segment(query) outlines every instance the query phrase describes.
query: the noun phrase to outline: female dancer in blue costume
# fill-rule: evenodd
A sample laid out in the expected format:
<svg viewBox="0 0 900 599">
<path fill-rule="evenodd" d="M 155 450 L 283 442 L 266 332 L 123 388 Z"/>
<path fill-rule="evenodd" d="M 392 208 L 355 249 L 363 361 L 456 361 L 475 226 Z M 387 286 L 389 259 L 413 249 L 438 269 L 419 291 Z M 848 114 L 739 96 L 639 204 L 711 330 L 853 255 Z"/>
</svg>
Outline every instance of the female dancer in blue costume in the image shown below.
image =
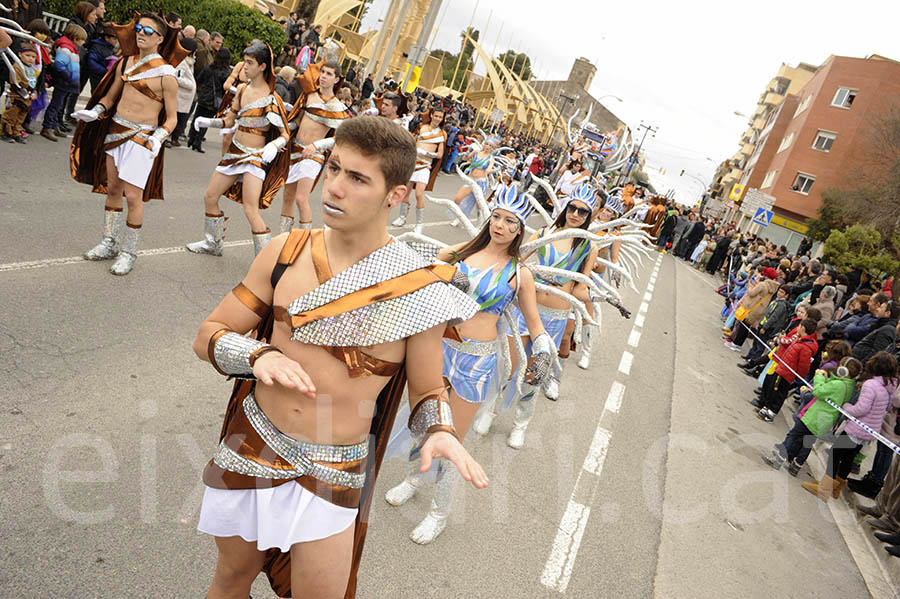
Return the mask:
<svg viewBox="0 0 900 599">
<path fill-rule="evenodd" d="M 541 246 L 538 252 L 538 262 L 540 266 L 581 273 L 589 277 L 598 253 L 587 240 L 574 238 L 556 240 Z M 575 190 L 552 227 L 542 228 L 531 237 L 530 242 L 575 228 L 586 230 L 597 203 L 596 191 L 588 185 L 583 185 Z M 537 290 L 538 309 L 544 328 L 553 340 L 555 349 L 559 351 L 572 303 L 551 292 Z M 514 424 L 506 443 L 515 450 L 524 446 L 525 432 L 535 410 L 534 397 L 538 385 L 527 385 L 517 402 Z M 541 276 L 538 281 L 572 296 L 576 288 L 581 284 L 562 276 Z M 495 413 L 491 406 L 486 406 L 473 426 L 478 434 L 486 434 L 492 423 Z M 530 358 L 534 352 L 525 319 L 518 315 L 518 331 L 512 332 L 521 335 L 526 354 Z M 547 386 L 555 385 L 558 390 L 558 374 L 555 382 L 552 377 L 547 380 Z M 510 388 L 508 392 L 514 392 L 514 388 Z"/>
<path fill-rule="evenodd" d="M 497 350 L 498 323 L 505 309 L 517 298 L 520 309 L 519 316 L 527 333 L 534 337 L 534 354 L 545 353 L 544 362 L 548 363 L 556 350 L 541 321 L 538 310 L 534 280 L 530 271 L 520 267 L 518 257 L 525 230 L 525 222 L 532 209 L 527 198 L 514 187 L 500 187 L 497 201 L 489 220 L 471 241 L 441 250 L 437 258 L 456 265 L 469 281 L 468 293 L 482 308 L 475 316 L 445 332 L 443 374 L 450 387 L 450 404 L 457 433 L 463 439 L 478 409 L 485 400 L 497 392 L 498 357 Z M 411 533 L 412 540 L 420 544 L 430 543 L 443 531 L 450 510 L 453 488 L 459 477 L 454 468 L 439 468 L 435 492 L 429 513 Z M 387 492 L 385 501 L 396 506 L 404 504 L 426 483 L 418 467 L 418 451 L 415 447 L 410 454 L 409 472 L 405 480 Z M 540 384 L 540 375 L 532 379 L 533 384 Z"/>
<path fill-rule="evenodd" d="M 488 174 L 494 170 L 494 159 L 492 154 L 498 144 L 498 139 L 488 137 L 481 149 L 477 150 L 471 155 L 470 162 L 465 172 L 475 183 L 485 198 L 489 191 Z M 472 211 L 476 208 L 477 204 L 475 193 L 471 185 L 467 184 L 460 188 L 456 194 L 454 201 L 467 216 L 471 216 Z M 456 227 L 459 223 L 458 219 L 453 221 L 452 225 Z"/>
</svg>

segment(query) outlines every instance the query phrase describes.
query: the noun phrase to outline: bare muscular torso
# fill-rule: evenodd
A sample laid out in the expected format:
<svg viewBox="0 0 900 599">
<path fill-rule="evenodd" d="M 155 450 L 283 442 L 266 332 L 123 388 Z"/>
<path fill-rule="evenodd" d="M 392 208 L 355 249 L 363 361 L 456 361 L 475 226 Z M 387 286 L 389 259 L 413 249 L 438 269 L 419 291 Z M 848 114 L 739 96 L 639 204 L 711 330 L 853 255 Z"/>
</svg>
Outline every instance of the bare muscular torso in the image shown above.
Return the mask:
<svg viewBox="0 0 900 599">
<path fill-rule="evenodd" d="M 122 117 L 136 123 L 157 126 L 160 112 L 163 107 L 163 103 L 154 100 L 141 93 L 130 84 L 124 84 L 116 112 Z M 162 99 L 164 95 L 163 82 L 164 77 L 151 77 L 143 80 L 148 86 L 151 91 Z M 139 58 L 130 56 L 127 60 L 127 67 L 131 67 Z M 121 82 L 124 61 L 120 64 L 117 76 Z M 173 83 L 176 78 L 172 77 Z"/>
<path fill-rule="evenodd" d="M 324 138 L 329 130 L 328 126 L 308 118 L 303 118 L 301 113 L 299 128 L 297 135 L 297 139 L 301 145 L 307 145 Z M 323 104 L 327 102 L 318 92 L 314 92 L 307 97 L 307 104 Z"/>
<path fill-rule="evenodd" d="M 346 445 L 362 442 L 369 432 L 378 394 L 388 381 L 387 377 L 373 375 L 356 378 L 349 378 L 346 365 L 319 347 L 290 341 L 290 328 L 283 322 L 275 322 L 271 342 L 292 359 L 298 362 L 310 376 L 317 389 L 317 396 L 314 401 L 294 390 L 288 390 L 276 383 L 272 386 L 257 385 L 256 396 L 261 409 L 278 429 L 295 439 L 316 443 Z M 308 245 L 294 264 L 286 270 L 274 292 L 274 305 L 287 306 L 294 300 L 319 286 Z M 406 340 L 402 340 L 360 349 L 366 354 L 392 362 L 403 362 L 405 355 Z"/>
</svg>

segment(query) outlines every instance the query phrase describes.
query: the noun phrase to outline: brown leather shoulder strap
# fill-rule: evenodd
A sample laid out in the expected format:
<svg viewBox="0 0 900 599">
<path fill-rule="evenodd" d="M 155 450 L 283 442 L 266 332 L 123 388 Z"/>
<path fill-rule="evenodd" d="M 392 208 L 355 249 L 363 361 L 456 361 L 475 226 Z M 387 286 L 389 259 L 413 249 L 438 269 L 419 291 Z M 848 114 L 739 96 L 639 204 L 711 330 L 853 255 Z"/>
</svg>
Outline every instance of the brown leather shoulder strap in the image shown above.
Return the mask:
<svg viewBox="0 0 900 599">
<path fill-rule="evenodd" d="M 311 250 L 312 258 L 318 281 L 320 285 L 331 279 L 333 276 L 328 260 L 324 237 L 324 232 L 321 228 L 311 231 Z"/>
<path fill-rule="evenodd" d="M 310 231 L 306 229 L 294 229 L 290 233 L 282 249 L 275 266 L 274 266 L 270 280 L 271 285 L 274 290 L 287 267 L 293 264 L 299 256 L 310 235 Z"/>
</svg>

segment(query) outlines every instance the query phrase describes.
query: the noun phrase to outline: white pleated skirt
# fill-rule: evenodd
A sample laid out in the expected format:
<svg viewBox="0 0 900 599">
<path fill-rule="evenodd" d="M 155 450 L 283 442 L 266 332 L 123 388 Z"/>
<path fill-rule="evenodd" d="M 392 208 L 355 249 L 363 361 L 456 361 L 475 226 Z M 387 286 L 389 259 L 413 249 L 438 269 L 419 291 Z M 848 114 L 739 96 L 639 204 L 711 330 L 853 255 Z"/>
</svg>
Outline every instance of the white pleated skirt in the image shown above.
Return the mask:
<svg viewBox="0 0 900 599">
<path fill-rule="evenodd" d="M 276 547 L 283 552 L 288 552 L 293 544 L 323 539 L 343 532 L 354 523 L 359 510 L 335 505 L 317 496 L 294 481 L 270 488 L 229 490 L 207 487 L 203 498 L 197 530 L 218 537 L 239 536 L 250 543 L 255 541 L 260 551 Z"/>
</svg>

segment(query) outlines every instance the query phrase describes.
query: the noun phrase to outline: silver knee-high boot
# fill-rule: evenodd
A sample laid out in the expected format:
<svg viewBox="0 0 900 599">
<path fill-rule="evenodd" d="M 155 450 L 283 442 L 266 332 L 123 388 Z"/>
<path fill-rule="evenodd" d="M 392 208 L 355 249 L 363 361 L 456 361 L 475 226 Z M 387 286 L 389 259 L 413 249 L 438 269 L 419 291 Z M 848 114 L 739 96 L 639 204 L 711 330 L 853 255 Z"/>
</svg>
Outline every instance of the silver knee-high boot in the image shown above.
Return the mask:
<svg viewBox="0 0 900 599">
<path fill-rule="evenodd" d="M 462 477 L 454 465 L 446 460 L 442 460 L 439 477 L 435 486 L 435 492 L 431 504 L 431 509 L 425 517 L 410 534 L 411 540 L 422 545 L 431 543 L 439 536 L 446 526 L 446 522 L 451 510 L 453 495 Z"/>
<path fill-rule="evenodd" d="M 116 259 L 110 267 L 110 273 L 115 275 L 122 276 L 126 275 L 131 272 L 135 264 L 140 243 L 140 239 L 141 229 L 140 225 L 135 227 L 127 223 L 124 232 L 122 246 Z"/>
<path fill-rule="evenodd" d="M 280 222 L 280 233 L 286 233 L 290 232 L 293 227 L 294 221 L 294 216 L 289 216 L 281 215 Z"/>
<path fill-rule="evenodd" d="M 91 249 L 85 252 L 83 256 L 86 260 L 97 261 L 111 259 L 117 256 L 119 252 L 119 236 L 123 215 L 123 211 L 121 208 L 116 210 L 105 209 L 104 214 L 104 231 L 102 241 Z"/>
<path fill-rule="evenodd" d="M 423 473 L 420 472 L 419 447 L 415 445 L 410 453 L 408 464 L 408 470 L 406 478 L 397 485 L 386 492 L 385 499 L 388 503 L 394 506 L 400 506 L 404 504 L 416 494 L 425 484 L 423 477 Z"/>
<path fill-rule="evenodd" d="M 400 206 L 400 213 L 398 217 L 390 224 L 393 226 L 398 227 L 406 225 L 409 208 L 409 203 L 403 202 Z"/>
<path fill-rule="evenodd" d="M 188 244 L 186 246 L 188 250 L 194 253 L 221 256 L 223 252 L 223 246 L 226 218 L 223 213 L 218 215 L 211 215 L 206 213 L 204 223 L 204 239 L 200 241 Z"/>
<path fill-rule="evenodd" d="M 258 255 L 260 252 L 271 239 L 271 231 L 267 228 L 264 232 L 260 233 L 252 233 L 252 236 L 254 248 L 254 255 Z"/>
<path fill-rule="evenodd" d="M 422 234 L 424 229 L 424 215 L 425 211 L 424 208 L 416 208 L 416 224 L 414 230 L 415 234 Z"/>
</svg>

